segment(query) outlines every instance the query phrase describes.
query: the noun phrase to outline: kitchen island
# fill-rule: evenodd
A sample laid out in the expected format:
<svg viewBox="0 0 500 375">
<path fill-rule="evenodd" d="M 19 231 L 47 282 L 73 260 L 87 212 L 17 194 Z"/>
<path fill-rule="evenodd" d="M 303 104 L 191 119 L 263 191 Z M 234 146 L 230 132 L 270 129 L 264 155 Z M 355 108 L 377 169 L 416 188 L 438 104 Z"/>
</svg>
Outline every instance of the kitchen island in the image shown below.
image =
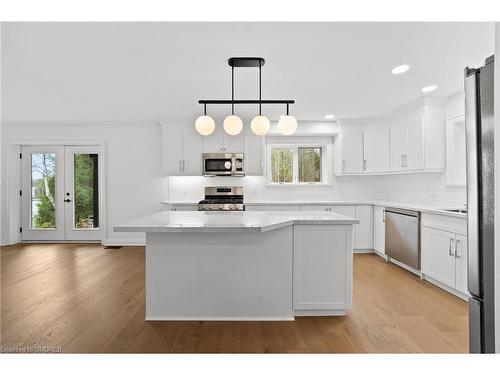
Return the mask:
<svg viewBox="0 0 500 375">
<path fill-rule="evenodd" d="M 146 320 L 293 320 L 295 316 L 345 315 L 352 303 L 352 249 L 353 226 L 359 220 L 331 212 L 275 212 L 271 211 L 249 212 L 198 212 L 164 211 L 116 226 L 113 230 L 124 232 L 146 232 Z"/>
</svg>

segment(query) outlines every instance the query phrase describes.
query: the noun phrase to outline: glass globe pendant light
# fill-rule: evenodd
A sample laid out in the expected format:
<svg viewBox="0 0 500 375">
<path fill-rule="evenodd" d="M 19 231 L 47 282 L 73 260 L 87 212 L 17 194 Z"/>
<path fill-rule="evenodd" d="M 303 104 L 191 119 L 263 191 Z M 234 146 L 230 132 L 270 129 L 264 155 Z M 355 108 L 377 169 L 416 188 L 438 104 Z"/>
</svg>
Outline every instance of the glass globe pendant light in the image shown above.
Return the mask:
<svg viewBox="0 0 500 375">
<path fill-rule="evenodd" d="M 294 116 L 289 115 L 289 106 L 287 102 L 287 108 L 286 115 L 284 115 L 280 116 L 280 120 L 278 122 L 278 127 L 282 135 L 289 135 L 294 134 L 296 130 L 298 125 L 297 121 Z"/>
<path fill-rule="evenodd" d="M 198 133 L 204 136 L 207 136 L 213 133 L 215 129 L 215 122 L 211 117 L 206 115 L 206 103 L 204 106 L 204 115 L 198 117 L 195 122 L 195 127 Z"/>
<path fill-rule="evenodd" d="M 232 92 L 231 109 L 232 107 L 231 115 L 225 118 L 223 123 L 223 127 L 226 133 L 233 136 L 237 135 L 241 132 L 243 127 L 243 123 L 240 117 L 234 115 L 234 67 L 232 67 Z"/>
<path fill-rule="evenodd" d="M 261 109 L 262 100 L 261 79 L 261 63 L 259 60 L 259 114 L 252 119 L 251 124 L 251 129 L 254 134 L 258 136 L 264 136 L 269 131 L 270 127 L 270 121 L 266 116 L 262 116 Z"/>
</svg>

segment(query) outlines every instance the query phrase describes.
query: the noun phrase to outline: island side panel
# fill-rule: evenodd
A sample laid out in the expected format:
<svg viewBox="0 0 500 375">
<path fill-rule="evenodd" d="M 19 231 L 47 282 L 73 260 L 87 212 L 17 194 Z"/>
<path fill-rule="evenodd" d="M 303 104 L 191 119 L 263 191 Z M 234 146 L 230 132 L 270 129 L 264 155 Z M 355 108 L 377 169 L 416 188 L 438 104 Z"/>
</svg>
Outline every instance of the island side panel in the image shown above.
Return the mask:
<svg viewBox="0 0 500 375">
<path fill-rule="evenodd" d="M 293 299 L 294 311 L 296 316 L 346 315 L 347 311 L 352 305 L 352 225 L 294 225 L 294 288 Z"/>
<path fill-rule="evenodd" d="M 214 233 L 185 232 L 181 233 L 147 233 L 146 248 L 146 320 L 293 320 L 292 295 L 292 261 L 293 233 L 292 226 L 264 232 Z"/>
</svg>

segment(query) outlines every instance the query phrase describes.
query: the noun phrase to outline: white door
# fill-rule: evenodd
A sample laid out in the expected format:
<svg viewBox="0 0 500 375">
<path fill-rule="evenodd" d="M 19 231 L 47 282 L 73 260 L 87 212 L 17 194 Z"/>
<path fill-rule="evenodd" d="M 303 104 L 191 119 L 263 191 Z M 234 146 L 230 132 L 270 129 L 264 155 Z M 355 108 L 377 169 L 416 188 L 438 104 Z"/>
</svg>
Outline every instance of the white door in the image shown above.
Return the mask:
<svg viewBox="0 0 500 375">
<path fill-rule="evenodd" d="M 369 124 L 365 126 L 364 135 L 364 149 L 365 169 L 365 173 L 375 173 L 386 172 L 390 170 L 389 161 L 390 163 L 389 156 L 389 124 L 385 122 L 381 123 L 375 124 Z"/>
<path fill-rule="evenodd" d="M 101 231 L 99 223 L 100 159 L 98 147 L 70 146 L 24 146 L 22 150 L 22 240 L 37 241 L 51 241 L 82 240 L 97 241 L 101 239 Z"/>
<path fill-rule="evenodd" d="M 342 127 L 342 156 L 341 167 L 342 173 L 363 173 L 363 130 L 361 126 L 357 125 L 347 125 Z"/>
<path fill-rule="evenodd" d="M 30 240 L 51 241 L 64 239 L 65 233 L 64 196 L 64 146 L 40 146 L 38 147 L 22 147 L 22 225 L 21 234 L 22 240 Z"/>
<path fill-rule="evenodd" d="M 455 234 L 433 228 L 423 227 L 422 230 L 422 270 L 424 274 L 453 288 L 455 287 L 455 254 L 454 250 L 455 242 Z"/>
<path fill-rule="evenodd" d="M 99 185 L 100 162 L 99 147 L 91 146 L 73 146 L 69 147 L 65 147 L 65 185 L 64 189 L 65 219 L 65 240 L 101 240 L 101 232 L 99 220 Z"/>
</svg>

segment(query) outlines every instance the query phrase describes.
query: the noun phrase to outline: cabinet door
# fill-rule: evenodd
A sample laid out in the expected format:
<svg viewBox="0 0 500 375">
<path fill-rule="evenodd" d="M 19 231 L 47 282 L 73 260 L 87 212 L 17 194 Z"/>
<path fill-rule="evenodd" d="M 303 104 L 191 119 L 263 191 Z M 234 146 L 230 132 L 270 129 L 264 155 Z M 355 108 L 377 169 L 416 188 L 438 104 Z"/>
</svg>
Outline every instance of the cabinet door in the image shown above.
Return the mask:
<svg viewBox="0 0 500 375">
<path fill-rule="evenodd" d="M 373 205 L 357 205 L 355 208 L 355 217 L 361 222 L 355 225 L 355 249 L 373 249 Z"/>
<path fill-rule="evenodd" d="M 414 170 L 423 169 L 424 165 L 424 144 L 423 121 L 422 116 L 419 116 L 410 118 L 406 124 L 407 132 L 407 148 L 405 154 L 405 170 Z M 440 153 L 443 150 L 439 150 Z"/>
<path fill-rule="evenodd" d="M 374 209 L 374 249 L 380 253 L 385 254 L 385 208 L 380 206 L 375 206 Z"/>
<path fill-rule="evenodd" d="M 162 125 L 162 147 L 163 169 L 163 173 L 169 176 L 182 175 L 182 140 L 183 136 L 182 127 L 177 125 Z"/>
<path fill-rule="evenodd" d="M 190 126 L 183 127 L 182 144 L 182 156 L 183 154 L 182 174 L 187 175 L 202 175 L 202 136 L 197 133 L 194 127 Z"/>
<path fill-rule="evenodd" d="M 390 167 L 391 171 L 399 171 L 403 170 L 403 156 L 406 151 L 406 127 L 403 118 L 398 118 L 391 121 L 390 126 Z"/>
<path fill-rule="evenodd" d="M 347 126 L 342 126 L 342 156 L 341 167 L 342 173 L 363 173 L 363 128 L 358 125 L 349 125 Z"/>
<path fill-rule="evenodd" d="M 243 130 L 240 134 L 233 136 L 228 134 L 224 132 L 223 136 L 223 140 L 224 142 L 222 147 L 224 152 L 239 153 L 245 152 L 244 151 L 244 132 Z"/>
<path fill-rule="evenodd" d="M 389 141 L 390 137 L 389 127 L 389 123 L 378 123 L 374 124 L 367 124 L 364 128 L 364 154 L 365 166 L 364 173 L 375 173 L 386 172 L 390 170 L 389 149 L 390 145 Z"/>
<path fill-rule="evenodd" d="M 455 266 L 456 270 L 455 287 L 457 290 L 465 294 L 469 293 L 468 292 L 467 277 L 467 259 L 468 255 L 467 250 L 467 237 L 462 235 L 456 234 L 455 239 Z"/>
<path fill-rule="evenodd" d="M 222 126 L 216 125 L 215 129 L 213 133 L 207 136 L 202 136 L 202 145 L 203 153 L 217 153 L 224 152 L 223 148 L 224 140 L 224 131 Z"/>
<path fill-rule="evenodd" d="M 249 129 L 245 129 L 244 140 L 244 167 L 246 175 L 264 175 L 264 165 L 263 160 L 264 150 L 263 137 L 257 136 Z"/>
<path fill-rule="evenodd" d="M 455 234 L 448 232 L 432 228 L 422 227 L 421 237 L 422 243 L 421 249 L 422 263 L 422 272 L 436 280 L 452 288 L 455 288 L 455 257 L 454 253 L 455 239 Z"/>
<path fill-rule="evenodd" d="M 312 225 L 297 225 L 294 229 L 294 240 L 293 253 L 294 257 L 293 284 L 293 308 L 302 310 L 313 309 L 344 309 L 350 305 L 350 286 L 346 284 L 347 273 L 351 266 L 351 245 L 346 239 L 346 230 L 344 226 Z"/>
</svg>

